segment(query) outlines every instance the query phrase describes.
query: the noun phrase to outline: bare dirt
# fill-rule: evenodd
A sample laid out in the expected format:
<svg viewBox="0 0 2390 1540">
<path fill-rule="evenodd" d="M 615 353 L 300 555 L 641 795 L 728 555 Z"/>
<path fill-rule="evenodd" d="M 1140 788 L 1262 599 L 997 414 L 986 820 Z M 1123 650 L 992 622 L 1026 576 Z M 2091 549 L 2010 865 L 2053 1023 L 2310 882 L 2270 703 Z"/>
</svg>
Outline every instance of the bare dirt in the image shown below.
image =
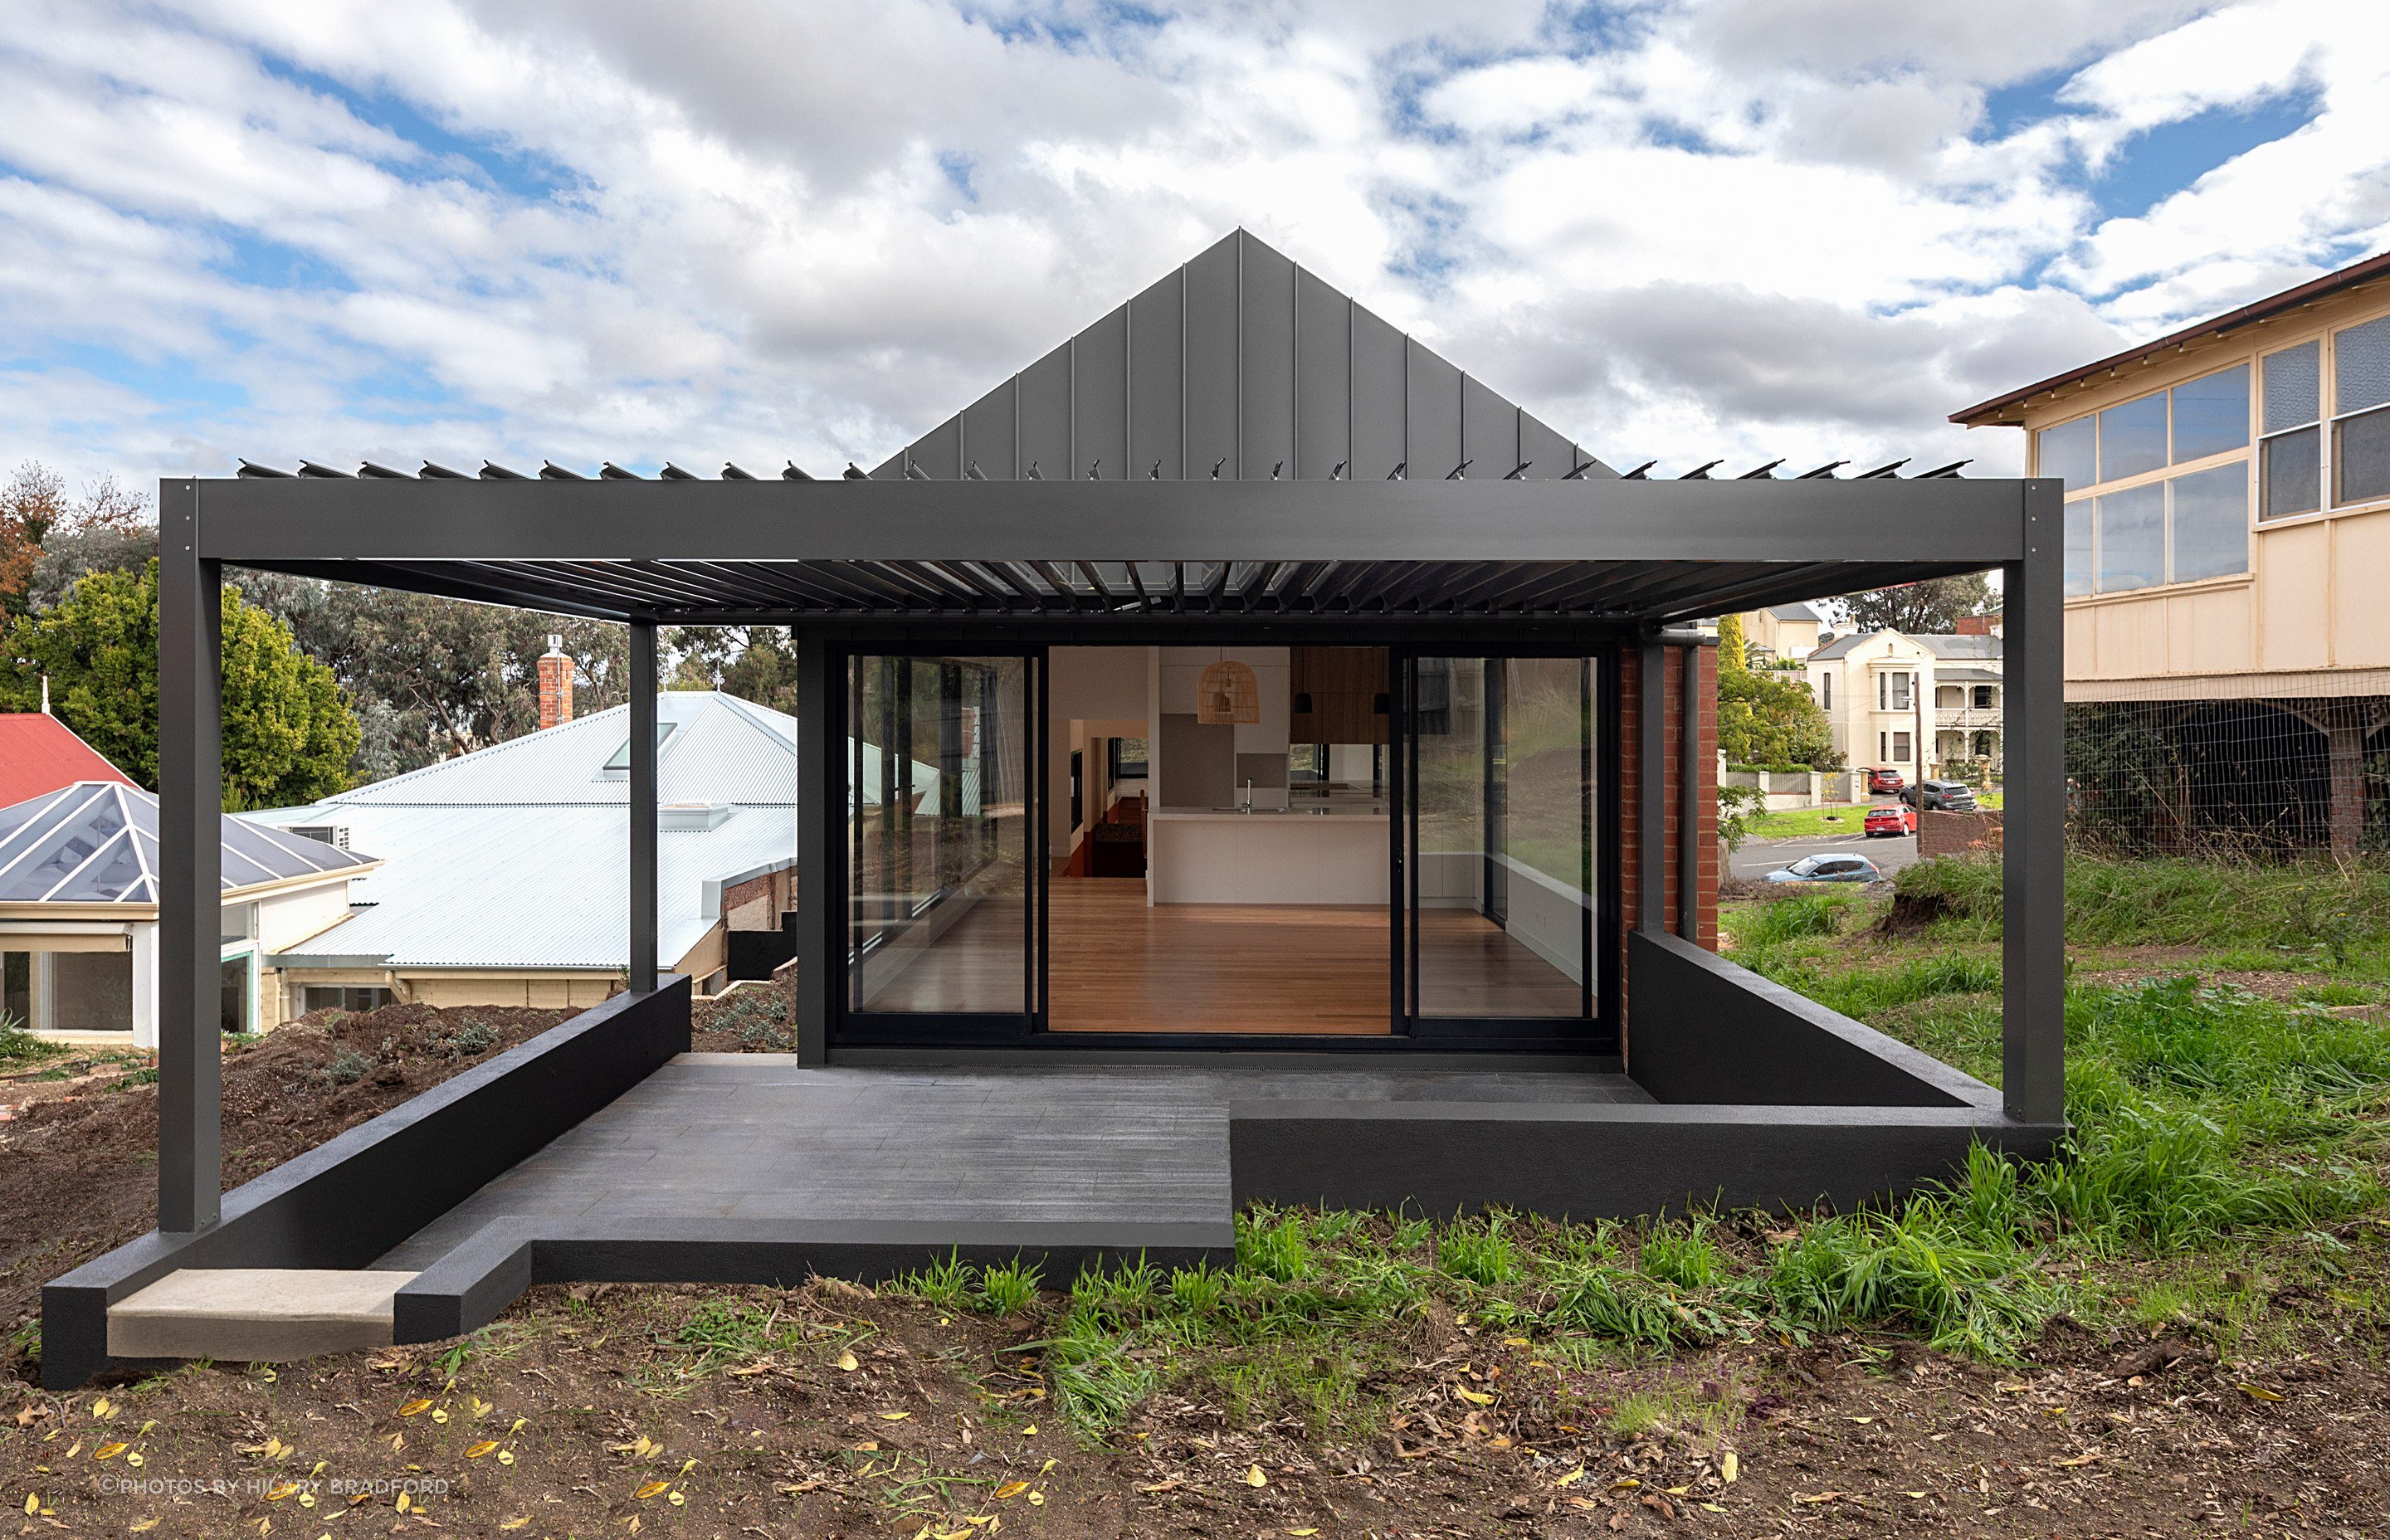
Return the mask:
<svg viewBox="0 0 2390 1540">
<path fill-rule="evenodd" d="M 1051 1306 L 996 1320 L 818 1281 L 796 1291 L 663 1287 L 536 1290 L 471 1351 L 391 1350 L 283 1366 L 204 1366 L 61 1398 L 0 1386 L 0 1497 L 34 1504 L 24 1529 L 205 1535 L 366 1533 L 816 1536 L 1281 1536 L 1954 1534 L 1998 1535 L 2374 1534 L 2390 1513 L 2377 1455 L 2390 1424 L 2378 1328 L 2326 1315 L 2303 1324 L 2300 1345 L 2263 1364 L 2226 1360 L 2195 1330 L 2104 1338 L 2062 1320 L 2011 1369 L 1950 1359 L 1888 1338 L 1731 1343 L 1659 1362 L 1578 1367 L 1543 1343 L 1429 1316 L 1408 1332 L 1399 1367 L 1371 1377 L 1368 1405 L 1319 1419 L 1244 1409 L 1225 1386 L 1166 1390 L 1099 1441 L 1078 1440 L 1055 1418 L 1036 1348 Z M 795 1344 L 710 1357 L 687 1341 L 693 1314 L 739 1300 Z"/>
<path fill-rule="evenodd" d="M 1730 1341 L 1662 1358 L 1586 1357 L 1548 1341 L 1458 1323 L 1446 1306 L 1380 1332 L 1380 1362 L 1349 1402 L 1324 1412 L 1247 1399 L 1225 1378 L 1172 1380 L 1101 1439 L 1079 1439 L 1058 1418 L 1040 1351 L 1059 1301 L 996 1319 L 819 1279 L 796 1290 L 675 1286 L 538 1288 L 473 1343 L 370 1352 L 284 1366 L 207 1364 L 49 1396 L 19 1330 L 0 1369 L 0 1498 L 23 1514 L 21 1532 L 303 1536 L 442 1530 L 469 1535 L 966 1536 L 1604 1536 L 1610 1534 L 2375 1535 L 2390 1521 L 2380 1449 L 2389 1445 L 2390 1225 L 2346 1226 L 2332 1277 L 2268 1288 L 2263 1347 L 2235 1351 L 2217 1321 L 2179 1317 L 2112 1334 L 2060 1319 L 2011 1367 L 1943 1355 L 1896 1336 Z M 227 1181 L 242 1181 L 552 1022 L 564 1013 L 400 1007 L 291 1028 L 225 1059 Z M 8 1319 L 26 1315 L 41 1280 L 148 1226 L 155 1090 L 93 1085 L 36 1101 L 0 1128 L 0 1280 Z M 701 1008 L 700 1046 L 750 1048 L 772 1028 L 770 1002 Z M 766 1328 L 726 1348 L 715 1323 L 728 1303 Z M 469 1020 L 499 1038 L 473 1053 L 457 1043 Z M 371 1066 L 343 1084 L 331 1072 L 343 1052 Z"/>
<path fill-rule="evenodd" d="M 36 1315 L 41 1284 L 148 1231 L 155 1225 L 157 1105 L 153 1069 L 126 1054 L 59 1081 L 19 1077 L 0 1084 L 0 1100 L 11 1114 L 0 1125 L 0 1319 L 13 1335 Z M 236 1187 L 564 1019 L 569 1011 L 477 1007 L 450 1009 L 399 1004 L 359 1015 L 316 1012 L 255 1041 L 229 1046 L 223 1060 L 225 1187 Z M 12 1342 L 0 1370 L 20 1354 Z"/>
</svg>

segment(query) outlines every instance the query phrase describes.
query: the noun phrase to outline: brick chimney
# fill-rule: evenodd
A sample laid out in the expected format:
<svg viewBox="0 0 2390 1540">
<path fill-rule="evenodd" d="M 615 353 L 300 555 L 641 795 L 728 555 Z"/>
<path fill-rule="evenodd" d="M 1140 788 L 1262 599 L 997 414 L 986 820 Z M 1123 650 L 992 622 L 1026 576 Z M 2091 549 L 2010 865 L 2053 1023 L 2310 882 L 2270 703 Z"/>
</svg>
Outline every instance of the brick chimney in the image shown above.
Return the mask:
<svg viewBox="0 0 2390 1540">
<path fill-rule="evenodd" d="M 561 650 L 559 635 L 550 634 L 548 652 L 536 660 L 539 689 L 539 726 L 543 730 L 571 722 L 573 718 L 573 660 Z"/>
<path fill-rule="evenodd" d="M 1989 636 L 1993 635 L 1997 617 L 1989 615 L 1972 615 L 1958 617 L 1956 634 L 1961 635 Z"/>
</svg>

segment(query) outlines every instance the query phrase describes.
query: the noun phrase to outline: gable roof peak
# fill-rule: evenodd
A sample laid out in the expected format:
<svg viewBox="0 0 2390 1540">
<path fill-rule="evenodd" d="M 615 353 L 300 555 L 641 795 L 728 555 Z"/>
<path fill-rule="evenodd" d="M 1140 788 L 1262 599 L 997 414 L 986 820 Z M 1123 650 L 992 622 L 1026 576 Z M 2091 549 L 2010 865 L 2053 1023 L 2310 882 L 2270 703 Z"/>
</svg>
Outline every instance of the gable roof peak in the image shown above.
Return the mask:
<svg viewBox="0 0 2390 1540">
<path fill-rule="evenodd" d="M 1467 467 L 1483 480 L 1613 478 L 1613 468 L 1240 225 L 880 464 L 871 477 L 941 480 L 1358 480 L 1445 478 Z"/>
</svg>

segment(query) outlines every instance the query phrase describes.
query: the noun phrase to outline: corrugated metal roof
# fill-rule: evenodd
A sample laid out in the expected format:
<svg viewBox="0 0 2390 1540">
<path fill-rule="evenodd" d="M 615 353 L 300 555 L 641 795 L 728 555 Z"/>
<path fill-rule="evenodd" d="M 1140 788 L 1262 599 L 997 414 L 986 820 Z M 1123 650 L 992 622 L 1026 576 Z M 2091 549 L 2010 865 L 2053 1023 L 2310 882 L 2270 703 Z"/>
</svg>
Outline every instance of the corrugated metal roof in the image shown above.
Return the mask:
<svg viewBox="0 0 2390 1540">
<path fill-rule="evenodd" d="M 153 905 L 158 902 L 158 817 L 156 795 L 118 782 L 84 782 L 0 810 L 0 903 L 114 904 Z M 296 878 L 369 866 L 374 859 L 313 839 L 258 827 L 226 815 L 221 819 L 221 888 L 228 893 Z"/>
<path fill-rule="evenodd" d="M 1894 633 L 1923 648 L 1939 659 L 1999 659 L 2002 655 L 2002 639 L 1995 636 Z M 1838 638 L 1808 655 L 1809 661 L 1826 661 L 1843 657 L 1859 644 L 1882 632 L 1864 632 Z"/>
<path fill-rule="evenodd" d="M 110 781 L 132 786 L 130 779 L 58 720 L 46 712 L 0 713 L 0 806 L 8 806 L 50 793 L 78 782 Z"/>
<path fill-rule="evenodd" d="M 310 806 L 246 815 L 277 827 L 345 824 L 353 842 L 383 853 L 388 864 L 351 888 L 357 908 L 349 919 L 282 956 L 290 966 L 337 966 L 337 960 L 376 956 L 392 967 L 477 969 L 614 969 L 627 956 L 627 778 L 604 767 L 626 744 L 628 707 L 619 707 L 449 760 Z M 712 827 L 663 831 L 659 838 L 659 949 L 667 963 L 685 955 L 720 917 L 706 911 L 706 884 L 793 863 L 797 724 L 790 716 L 718 691 L 662 693 L 658 721 L 672 727 L 659 752 L 659 802 L 726 807 L 728 815 Z M 934 770 L 918 765 L 915 781 L 927 796 L 934 788 Z"/>
</svg>

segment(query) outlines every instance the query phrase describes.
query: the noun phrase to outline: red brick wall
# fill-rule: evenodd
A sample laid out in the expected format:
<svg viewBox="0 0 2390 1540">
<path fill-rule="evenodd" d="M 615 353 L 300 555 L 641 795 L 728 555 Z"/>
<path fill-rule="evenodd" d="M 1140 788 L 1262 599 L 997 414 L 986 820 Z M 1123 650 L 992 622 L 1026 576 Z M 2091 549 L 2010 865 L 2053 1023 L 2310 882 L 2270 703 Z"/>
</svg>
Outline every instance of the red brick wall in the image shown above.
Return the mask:
<svg viewBox="0 0 2390 1540">
<path fill-rule="evenodd" d="M 573 659 L 561 654 L 550 652 L 536 659 L 540 720 L 542 730 L 573 721 Z"/>
<path fill-rule="evenodd" d="M 1716 659 L 1715 648 L 1699 648 L 1700 670 L 1693 719 L 1695 771 L 1700 789 L 1696 829 L 1699 882 L 1697 943 L 1715 949 L 1717 937 L 1717 894 L 1720 874 L 1716 815 Z M 1620 754 L 1622 913 L 1629 929 L 1640 914 L 1640 656 L 1638 648 L 1622 652 L 1618 687 L 1621 702 Z M 1661 879 L 1666 906 L 1666 930 L 1678 930 L 1681 825 L 1681 769 L 1686 724 L 1682 649 L 1667 648 L 1664 672 L 1665 721 L 1664 804 L 1666 843 L 1661 854 Z"/>
</svg>

